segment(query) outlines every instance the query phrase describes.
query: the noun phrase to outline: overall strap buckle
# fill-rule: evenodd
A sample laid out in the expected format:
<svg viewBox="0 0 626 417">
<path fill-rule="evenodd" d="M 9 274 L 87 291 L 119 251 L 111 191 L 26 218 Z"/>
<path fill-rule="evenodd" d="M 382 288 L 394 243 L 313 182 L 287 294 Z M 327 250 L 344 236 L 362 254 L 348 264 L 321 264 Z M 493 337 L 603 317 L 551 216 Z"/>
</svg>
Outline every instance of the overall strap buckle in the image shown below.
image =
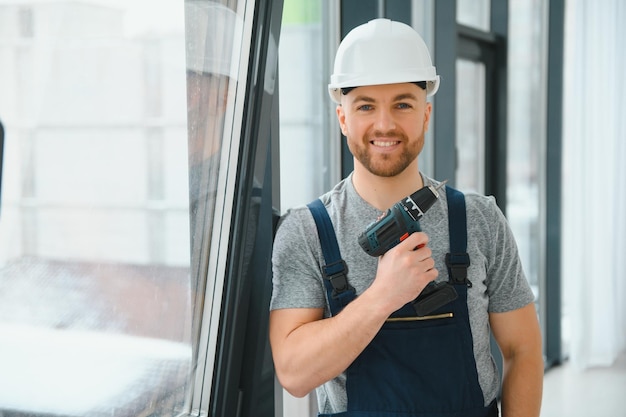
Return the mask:
<svg viewBox="0 0 626 417">
<path fill-rule="evenodd" d="M 329 281 L 333 288 L 332 297 L 336 298 L 344 292 L 353 289 L 347 279 L 348 269 L 347 265 L 343 259 L 339 259 L 339 260 L 323 266 L 323 270 L 324 278 Z"/>
<path fill-rule="evenodd" d="M 447 267 L 450 280 L 455 284 L 471 287 L 471 283 L 468 279 L 468 268 L 470 265 L 470 258 L 467 252 L 467 219 L 465 199 L 463 193 L 451 187 L 446 186 L 446 193 L 448 205 L 448 216 L 450 247 L 450 253 L 446 254 L 445 261 Z"/>
<path fill-rule="evenodd" d="M 445 262 L 447 267 L 450 279 L 456 284 L 465 284 L 469 287 L 471 287 L 471 283 L 468 279 L 467 269 L 470 265 L 470 259 L 468 253 L 448 253 L 445 258 Z"/>
</svg>

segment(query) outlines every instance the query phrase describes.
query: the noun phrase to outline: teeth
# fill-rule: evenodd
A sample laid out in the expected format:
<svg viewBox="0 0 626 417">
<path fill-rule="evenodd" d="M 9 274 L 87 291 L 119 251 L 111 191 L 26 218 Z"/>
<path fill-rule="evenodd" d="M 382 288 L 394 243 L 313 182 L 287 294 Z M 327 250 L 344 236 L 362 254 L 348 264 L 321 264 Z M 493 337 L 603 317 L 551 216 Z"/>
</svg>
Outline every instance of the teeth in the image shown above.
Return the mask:
<svg viewBox="0 0 626 417">
<path fill-rule="evenodd" d="M 381 147 L 389 147 L 395 145 L 400 142 L 398 142 L 378 141 L 372 141 L 373 145 Z"/>
</svg>

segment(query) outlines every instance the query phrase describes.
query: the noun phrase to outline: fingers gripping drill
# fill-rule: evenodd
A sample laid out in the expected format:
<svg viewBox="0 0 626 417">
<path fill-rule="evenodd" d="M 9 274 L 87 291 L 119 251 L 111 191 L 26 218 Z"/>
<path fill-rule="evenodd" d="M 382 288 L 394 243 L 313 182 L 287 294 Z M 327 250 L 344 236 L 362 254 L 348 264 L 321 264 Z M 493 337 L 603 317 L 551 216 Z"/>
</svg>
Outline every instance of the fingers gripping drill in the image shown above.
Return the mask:
<svg viewBox="0 0 626 417">
<path fill-rule="evenodd" d="M 366 229 L 358 238 L 359 245 L 371 256 L 378 257 L 397 245 L 413 233 L 421 230 L 419 222 L 426 212 L 439 198 L 439 190 L 445 185 L 446 180 L 436 187 L 432 186 L 426 186 L 395 204 L 389 209 L 377 220 L 369 225 Z M 433 281 L 428 284 L 417 298 L 412 303 L 418 316 L 425 316 L 440 307 L 457 298 L 457 293 L 453 286 L 446 282 L 437 283 Z"/>
</svg>

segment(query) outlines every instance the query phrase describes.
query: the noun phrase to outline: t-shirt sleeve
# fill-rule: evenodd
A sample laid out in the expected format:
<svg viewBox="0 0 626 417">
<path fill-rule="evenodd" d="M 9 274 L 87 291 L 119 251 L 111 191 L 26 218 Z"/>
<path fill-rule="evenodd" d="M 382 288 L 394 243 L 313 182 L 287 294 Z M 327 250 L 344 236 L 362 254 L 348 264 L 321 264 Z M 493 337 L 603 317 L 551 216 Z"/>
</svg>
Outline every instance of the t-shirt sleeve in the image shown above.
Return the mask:
<svg viewBox="0 0 626 417">
<path fill-rule="evenodd" d="M 497 205 L 493 196 L 484 200 L 485 205 L 483 213 L 486 221 L 484 230 L 488 230 L 489 236 L 484 237 L 487 246 L 486 250 L 490 254 L 487 266 L 487 289 L 489 297 L 489 312 L 506 312 L 521 308 L 534 301 L 535 297 L 524 273 L 515 239 L 507 220 Z"/>
<path fill-rule="evenodd" d="M 320 255 L 321 251 L 316 226 L 308 208 L 303 207 L 290 210 L 281 218 L 275 237 L 272 255 L 273 288 L 270 306 L 270 310 L 289 308 L 326 308 L 326 297 L 321 274 Z"/>
</svg>

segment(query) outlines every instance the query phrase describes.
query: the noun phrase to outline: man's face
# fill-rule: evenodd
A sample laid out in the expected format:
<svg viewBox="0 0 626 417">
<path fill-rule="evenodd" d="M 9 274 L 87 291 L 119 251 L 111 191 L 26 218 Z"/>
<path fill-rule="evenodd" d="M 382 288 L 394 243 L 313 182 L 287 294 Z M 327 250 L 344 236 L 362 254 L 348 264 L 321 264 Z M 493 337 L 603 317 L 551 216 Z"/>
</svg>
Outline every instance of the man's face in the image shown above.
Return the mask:
<svg viewBox="0 0 626 417">
<path fill-rule="evenodd" d="M 424 145 L 424 135 L 428 128 L 431 109 L 431 104 L 426 101 L 426 92 L 414 83 L 395 84 L 357 87 L 342 97 L 341 105 L 337 107 L 337 114 L 342 132 L 347 138 L 348 147 L 356 160 L 355 165 L 360 164 L 372 174 L 383 177 L 397 176 L 416 160 Z"/>
</svg>

